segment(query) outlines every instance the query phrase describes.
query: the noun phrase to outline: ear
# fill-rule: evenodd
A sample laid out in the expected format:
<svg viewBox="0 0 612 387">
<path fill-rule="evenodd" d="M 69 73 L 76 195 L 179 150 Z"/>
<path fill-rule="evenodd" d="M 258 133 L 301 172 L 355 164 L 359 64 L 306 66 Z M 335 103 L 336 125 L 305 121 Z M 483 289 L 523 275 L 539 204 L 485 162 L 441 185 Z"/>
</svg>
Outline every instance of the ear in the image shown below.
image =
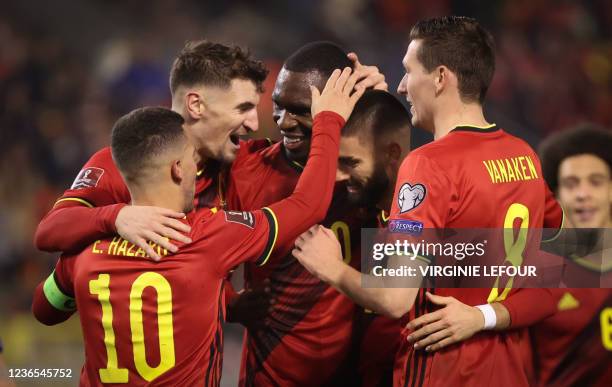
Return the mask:
<svg viewBox="0 0 612 387">
<path fill-rule="evenodd" d="M 174 182 L 178 184 L 180 184 L 182 181 L 184 177 L 183 170 L 181 162 L 181 160 L 175 160 L 172 162 L 171 169 L 171 177 Z"/>
<path fill-rule="evenodd" d="M 435 92 L 436 96 L 440 94 L 447 86 L 451 79 L 451 73 L 449 69 L 445 66 L 439 66 L 433 71 L 434 75 L 434 82 Z"/>
<path fill-rule="evenodd" d="M 204 102 L 202 98 L 198 93 L 192 92 L 187 92 L 185 96 L 185 104 L 186 110 L 190 118 L 197 120 L 201 119 L 203 115 L 205 110 L 205 106 Z"/>
<path fill-rule="evenodd" d="M 401 146 L 395 142 L 392 142 L 387 145 L 386 154 L 388 164 L 389 163 L 396 163 L 401 162 L 402 150 Z"/>
<path fill-rule="evenodd" d="M 390 142 L 387 146 L 385 154 L 386 159 L 385 162 L 385 170 L 388 176 L 396 176 L 397 172 L 402 161 L 402 148 L 399 144 L 395 142 Z"/>
</svg>

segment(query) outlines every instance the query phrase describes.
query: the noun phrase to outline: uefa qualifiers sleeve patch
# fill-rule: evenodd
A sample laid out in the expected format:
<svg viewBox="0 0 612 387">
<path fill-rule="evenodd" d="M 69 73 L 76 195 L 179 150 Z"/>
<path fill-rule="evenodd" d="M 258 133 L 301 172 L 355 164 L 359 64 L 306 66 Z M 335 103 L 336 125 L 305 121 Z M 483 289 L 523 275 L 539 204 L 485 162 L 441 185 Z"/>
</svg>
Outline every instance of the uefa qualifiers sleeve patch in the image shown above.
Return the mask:
<svg viewBox="0 0 612 387">
<path fill-rule="evenodd" d="M 398 205 L 401 214 L 409 211 L 417 207 L 424 201 L 426 194 L 426 189 L 424 185 L 419 183 L 412 185 L 408 183 L 404 183 L 400 188 L 398 195 Z"/>
<path fill-rule="evenodd" d="M 416 221 L 411 220 L 395 219 L 391 219 L 388 224 L 388 228 L 389 232 L 394 233 L 398 233 L 414 235 L 421 235 L 423 228 L 423 223 Z"/>
<path fill-rule="evenodd" d="M 239 223 L 243 225 L 252 229 L 255 227 L 255 218 L 251 212 L 241 211 L 225 211 L 225 218 L 227 222 Z"/>
<path fill-rule="evenodd" d="M 89 167 L 81 170 L 74 181 L 70 189 L 74 190 L 79 189 L 96 187 L 99 181 L 104 173 L 103 169 L 95 167 Z"/>
</svg>

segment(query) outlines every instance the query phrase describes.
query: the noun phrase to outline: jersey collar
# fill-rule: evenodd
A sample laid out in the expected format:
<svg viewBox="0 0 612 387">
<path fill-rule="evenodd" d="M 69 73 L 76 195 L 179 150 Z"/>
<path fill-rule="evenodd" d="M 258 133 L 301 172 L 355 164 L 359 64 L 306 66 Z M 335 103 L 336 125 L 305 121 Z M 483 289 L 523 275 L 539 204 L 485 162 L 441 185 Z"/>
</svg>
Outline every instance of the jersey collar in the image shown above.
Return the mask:
<svg viewBox="0 0 612 387">
<path fill-rule="evenodd" d="M 494 122 L 492 125 L 486 126 L 464 125 L 459 125 L 452 129 L 451 132 L 462 131 L 474 132 L 483 133 L 489 133 L 494 132 L 500 130 L 500 129 Z"/>
<path fill-rule="evenodd" d="M 286 153 L 286 151 L 283 145 L 281 143 L 281 153 L 283 158 L 291 168 L 292 168 L 299 172 L 303 172 L 304 168 L 304 165 L 296 161 L 289 159 Z"/>
</svg>

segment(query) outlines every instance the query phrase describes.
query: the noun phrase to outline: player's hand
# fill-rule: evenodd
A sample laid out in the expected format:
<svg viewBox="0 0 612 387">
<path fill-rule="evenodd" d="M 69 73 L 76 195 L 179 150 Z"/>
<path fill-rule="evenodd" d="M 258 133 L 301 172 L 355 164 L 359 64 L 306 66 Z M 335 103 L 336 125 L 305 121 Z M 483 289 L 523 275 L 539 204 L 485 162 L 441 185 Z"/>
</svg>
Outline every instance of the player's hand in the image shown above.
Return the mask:
<svg viewBox="0 0 612 387">
<path fill-rule="evenodd" d="M 376 90 L 381 90 L 388 91 L 388 85 L 385 80 L 385 76 L 380 72 L 378 66 L 367 66 L 360 63 L 357 54 L 352 52 L 346 56 L 354 63 L 354 74 L 357 74 L 358 79 L 357 86 L 361 86 L 366 89 L 371 87 Z"/>
<path fill-rule="evenodd" d="M 119 211 L 115 224 L 117 232 L 120 236 L 137 246 L 143 249 L 146 254 L 155 261 L 159 261 L 161 258 L 154 249 L 146 241 L 150 241 L 169 251 L 174 253 L 178 251 L 178 247 L 170 242 L 169 239 L 185 243 L 190 243 L 191 239 L 181 233 L 188 233 L 191 229 L 189 225 L 182 223 L 179 219 L 183 218 L 185 214 L 163 208 L 150 206 L 125 206 Z"/>
<path fill-rule="evenodd" d="M 348 67 L 341 71 L 336 69 L 329 78 L 322 92 L 315 87 L 311 85 L 312 100 L 311 109 L 312 117 L 323 111 L 332 111 L 343 117 L 346 121 L 350 115 L 356 103 L 364 92 L 366 88 L 360 87 L 355 87 L 358 78 L 357 74 L 352 73 L 351 69 Z"/>
<path fill-rule="evenodd" d="M 414 344 L 415 349 L 424 349 L 429 352 L 436 351 L 455 343 L 468 339 L 484 328 L 484 317 L 478 308 L 464 304 L 453 297 L 445 297 L 434 295 L 428 292 L 426 294 L 429 301 L 437 305 L 443 306 L 443 308 L 419 317 L 411 321 L 407 324 L 406 328 L 414 331 L 407 337 L 407 341 Z"/>
<path fill-rule="evenodd" d="M 269 282 L 270 281 L 266 279 L 261 287 L 244 289 L 238 293 L 238 295 L 227 304 L 227 322 L 239 323 L 250 329 L 256 329 L 261 328 L 264 324 L 266 316 L 268 316 L 272 309 L 275 301 L 272 297 Z"/>
<path fill-rule="evenodd" d="M 295 246 L 292 252 L 293 256 L 311 273 L 323 281 L 333 285 L 339 283 L 340 280 L 346 267 L 342 259 L 342 254 L 340 244 L 334 232 L 329 229 L 319 225 L 315 225 L 296 239 Z"/>
</svg>

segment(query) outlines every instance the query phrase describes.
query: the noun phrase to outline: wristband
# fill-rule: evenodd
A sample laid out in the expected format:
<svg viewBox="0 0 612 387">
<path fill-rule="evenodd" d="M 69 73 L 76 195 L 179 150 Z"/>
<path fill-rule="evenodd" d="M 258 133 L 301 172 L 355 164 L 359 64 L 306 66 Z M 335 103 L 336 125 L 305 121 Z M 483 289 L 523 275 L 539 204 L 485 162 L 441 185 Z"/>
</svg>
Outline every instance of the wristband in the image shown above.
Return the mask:
<svg viewBox="0 0 612 387">
<path fill-rule="evenodd" d="M 483 315 L 484 319 L 484 325 L 483 329 L 485 330 L 489 330 L 495 328 L 497 321 L 497 319 L 495 311 L 491 305 L 489 304 L 485 304 L 481 305 L 477 305 L 476 307 L 480 310 Z"/>
</svg>

